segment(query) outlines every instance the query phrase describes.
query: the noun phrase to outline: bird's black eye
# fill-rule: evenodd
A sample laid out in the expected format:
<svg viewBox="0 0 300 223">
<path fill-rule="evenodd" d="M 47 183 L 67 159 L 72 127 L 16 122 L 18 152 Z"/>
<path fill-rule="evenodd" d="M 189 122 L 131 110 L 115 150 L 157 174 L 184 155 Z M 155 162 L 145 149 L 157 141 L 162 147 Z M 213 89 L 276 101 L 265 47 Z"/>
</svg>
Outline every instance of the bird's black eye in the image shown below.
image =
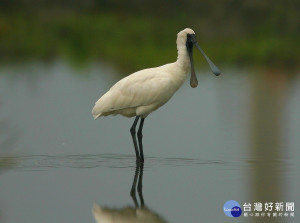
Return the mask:
<svg viewBox="0 0 300 223">
<path fill-rule="evenodd" d="M 194 38 L 194 35 L 192 34 L 187 34 L 187 38 L 186 43 L 187 47 L 192 47 Z"/>
<path fill-rule="evenodd" d="M 186 45 L 187 49 L 191 49 L 193 47 L 192 36 L 191 34 L 187 34 L 187 36 Z"/>
<path fill-rule="evenodd" d="M 195 34 L 187 34 L 187 42 L 195 42 Z"/>
</svg>

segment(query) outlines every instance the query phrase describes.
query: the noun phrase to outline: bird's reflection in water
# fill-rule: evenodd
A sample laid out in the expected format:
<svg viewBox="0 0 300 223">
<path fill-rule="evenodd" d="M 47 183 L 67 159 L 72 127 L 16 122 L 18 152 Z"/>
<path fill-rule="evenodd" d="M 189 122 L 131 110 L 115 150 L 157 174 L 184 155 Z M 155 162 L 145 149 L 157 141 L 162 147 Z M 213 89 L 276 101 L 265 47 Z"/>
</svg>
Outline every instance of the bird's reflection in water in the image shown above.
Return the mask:
<svg viewBox="0 0 300 223">
<path fill-rule="evenodd" d="M 138 163 L 136 167 L 135 173 L 130 194 L 133 200 L 135 207 L 130 206 L 120 209 L 101 207 L 95 203 L 93 209 L 93 214 L 95 219 L 97 223 L 166 223 L 166 221 L 161 217 L 145 206 L 143 195 L 142 192 L 142 187 L 143 173 L 144 163 Z M 136 195 L 136 190 L 138 191 L 139 199 L 139 203 Z"/>
</svg>

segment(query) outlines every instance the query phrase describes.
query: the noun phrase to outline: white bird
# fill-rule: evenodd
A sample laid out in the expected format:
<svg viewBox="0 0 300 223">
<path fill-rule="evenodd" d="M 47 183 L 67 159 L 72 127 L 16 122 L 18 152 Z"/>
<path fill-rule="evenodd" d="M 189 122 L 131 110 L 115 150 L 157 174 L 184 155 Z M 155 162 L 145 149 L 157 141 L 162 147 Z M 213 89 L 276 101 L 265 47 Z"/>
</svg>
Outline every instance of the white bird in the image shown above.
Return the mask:
<svg viewBox="0 0 300 223">
<path fill-rule="evenodd" d="M 184 82 L 188 74 L 191 72 L 190 86 L 194 88 L 197 87 L 198 83 L 194 69 L 193 60 L 193 46 L 195 45 L 203 55 L 207 61 L 213 73 L 218 76 L 220 73 L 219 69 L 213 64 L 200 47 L 197 42 L 194 30 L 187 28 L 177 33 L 177 44 L 178 56 L 176 62 L 171 63 L 158 67 L 141 70 L 134 73 L 120 80 L 96 102 L 92 112 L 94 119 L 101 117 L 99 116 L 117 115 L 119 114 L 128 117 L 136 117 L 130 129 L 134 145 L 137 162 L 144 162 L 142 139 L 142 131 L 145 118 L 151 113 L 163 105 L 168 101 Z M 136 134 L 136 125 L 141 117 L 139 128 L 137 133 L 139 146 L 137 145 Z"/>
</svg>

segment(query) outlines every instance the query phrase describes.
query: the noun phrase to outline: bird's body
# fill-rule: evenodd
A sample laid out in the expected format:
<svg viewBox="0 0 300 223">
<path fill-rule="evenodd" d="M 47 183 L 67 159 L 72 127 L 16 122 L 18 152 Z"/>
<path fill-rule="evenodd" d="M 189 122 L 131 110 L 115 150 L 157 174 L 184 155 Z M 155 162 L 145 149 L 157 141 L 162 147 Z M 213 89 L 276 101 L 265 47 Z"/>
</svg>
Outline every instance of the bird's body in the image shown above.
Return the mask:
<svg viewBox="0 0 300 223">
<path fill-rule="evenodd" d="M 92 112 L 94 119 L 101 117 L 99 116 L 117 115 L 119 114 L 128 117 L 132 117 L 137 116 L 131 128 L 132 138 L 133 138 L 137 159 L 141 158 L 143 162 L 142 135 L 142 131 L 144 120 L 148 115 L 166 103 L 174 94 L 184 82 L 188 74 L 191 73 L 191 79 L 190 83 L 192 87 L 196 87 L 198 84 L 194 70 L 193 64 L 192 49 L 193 45 L 195 44 L 207 60 L 213 71 L 217 75 L 221 74 L 215 66 L 204 53 L 199 46 L 195 38 L 195 34 L 193 30 L 187 28 L 178 33 L 176 42 L 177 44 L 178 56 L 176 62 L 153 68 L 150 68 L 138 71 L 122 79 L 113 86 L 96 102 Z M 141 122 L 138 134 L 140 151 L 138 151 L 135 135 L 135 128 L 139 118 L 141 118 Z"/>
<path fill-rule="evenodd" d="M 115 115 L 119 114 L 127 117 L 140 116 L 144 118 L 153 111 L 165 104 L 173 95 L 182 84 L 186 78 L 186 74 L 189 72 L 184 69 L 177 63 L 172 63 L 159 67 L 142 70 L 134 73 L 117 82 L 114 86 L 97 101 L 93 110 L 94 119 L 100 116 Z"/>
<path fill-rule="evenodd" d="M 178 53 L 178 57 L 176 62 L 153 68 L 144 69 L 134 73 L 122 79 L 118 82 L 106 93 L 97 101 L 92 111 L 92 113 L 95 119 L 101 116 L 114 115 L 120 114 L 127 117 L 140 116 L 144 118 L 152 112 L 166 103 L 184 82 L 191 68 L 188 54 L 185 47 L 185 40 L 178 39 L 177 43 Z"/>
</svg>

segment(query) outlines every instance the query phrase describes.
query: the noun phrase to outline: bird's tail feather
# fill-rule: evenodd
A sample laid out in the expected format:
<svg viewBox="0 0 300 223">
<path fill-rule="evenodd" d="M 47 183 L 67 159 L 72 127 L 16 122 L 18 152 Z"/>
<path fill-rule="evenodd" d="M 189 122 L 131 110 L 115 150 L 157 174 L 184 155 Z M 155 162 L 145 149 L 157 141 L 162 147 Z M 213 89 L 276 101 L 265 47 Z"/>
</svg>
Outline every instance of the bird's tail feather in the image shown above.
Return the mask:
<svg viewBox="0 0 300 223">
<path fill-rule="evenodd" d="M 100 113 L 96 115 L 93 114 L 94 120 L 95 120 L 101 116 L 103 114 L 101 113 Z"/>
<path fill-rule="evenodd" d="M 98 106 L 96 104 L 92 110 L 92 114 L 94 118 L 95 119 L 99 118 L 102 114 L 104 112 L 100 111 L 103 110 Z"/>
</svg>

